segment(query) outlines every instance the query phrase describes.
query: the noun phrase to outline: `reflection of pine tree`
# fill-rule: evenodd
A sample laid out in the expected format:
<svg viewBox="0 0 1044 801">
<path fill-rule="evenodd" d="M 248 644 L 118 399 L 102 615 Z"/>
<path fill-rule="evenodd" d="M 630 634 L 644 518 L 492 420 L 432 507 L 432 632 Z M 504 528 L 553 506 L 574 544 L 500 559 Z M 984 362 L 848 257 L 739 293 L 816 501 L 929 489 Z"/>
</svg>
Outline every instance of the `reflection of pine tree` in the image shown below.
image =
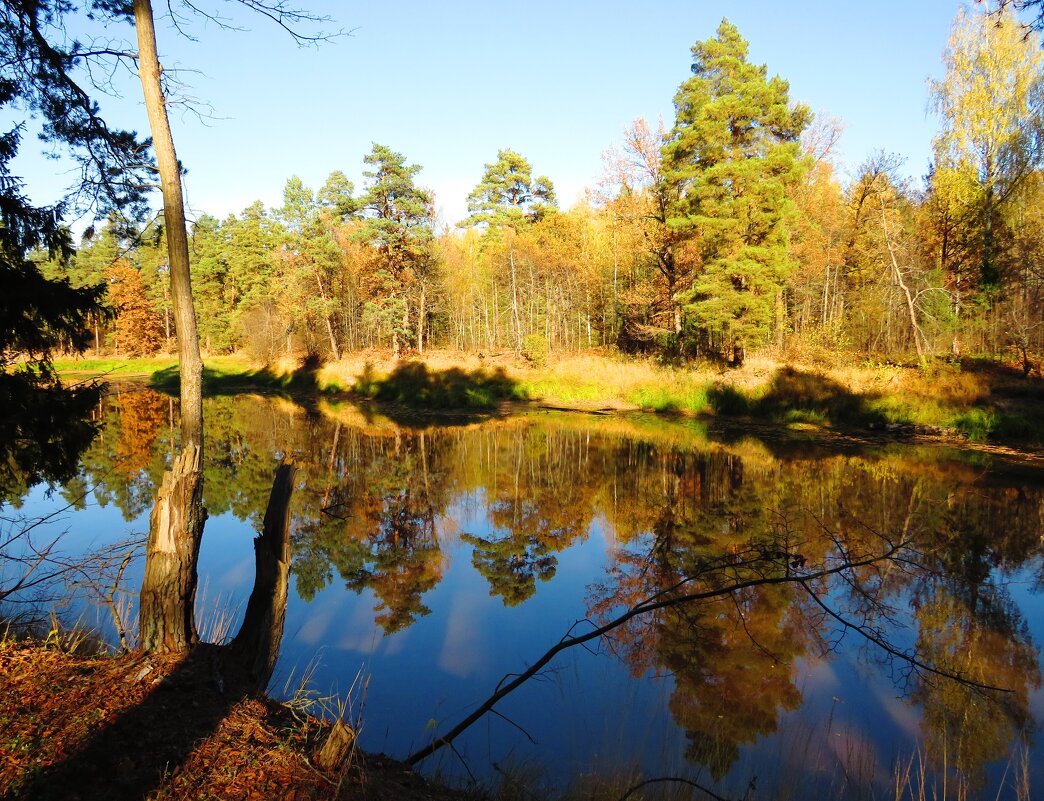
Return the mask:
<svg viewBox="0 0 1044 801">
<path fill-rule="evenodd" d="M 484 478 L 489 505 L 488 518 L 502 535 L 488 538 L 466 535 L 462 538 L 473 546 L 472 564 L 489 581 L 491 594 L 501 596 L 508 607 L 518 605 L 536 593 L 536 580 L 546 581 L 554 576 L 557 565 L 556 554 L 585 538 L 595 513 L 594 499 L 602 478 L 585 437 L 580 433 L 518 428 L 510 438 L 494 436 L 489 439 L 487 474 Z"/>
<path fill-rule="evenodd" d="M 295 543 L 293 569 L 298 594 L 304 601 L 311 601 L 316 594 L 332 582 L 334 569 L 343 577 L 359 574 L 362 570 L 369 553 L 366 543 L 344 536 L 344 524 L 340 518 L 321 514 L 315 517 L 300 521 L 294 533 Z"/>
<path fill-rule="evenodd" d="M 369 586 L 380 600 L 376 621 L 389 634 L 409 626 L 416 618 L 429 614 L 431 610 L 420 601 L 423 594 L 438 584 L 443 572 L 442 552 L 436 535 L 433 510 L 424 497 L 417 498 L 406 490 L 391 493 L 383 498 L 381 518 L 375 531 L 369 538 L 370 549 L 367 567 L 345 577 L 347 588 L 358 590 Z"/>
<path fill-rule="evenodd" d="M 672 714 L 689 739 L 688 758 L 707 766 L 720 781 L 739 755 L 739 747 L 775 731 L 781 711 L 797 709 L 803 697 L 795 685 L 794 659 L 803 655 L 806 649 L 793 590 L 784 584 L 743 593 L 695 608 L 678 607 L 670 610 L 662 618 L 658 627 L 660 666 L 674 675 L 675 687 L 670 703 Z"/>
<path fill-rule="evenodd" d="M 542 543 L 526 540 L 525 536 L 514 533 L 499 539 L 488 539 L 466 534 L 461 539 L 473 547 L 472 562 L 478 572 L 486 578 L 490 586 L 490 594 L 502 596 L 505 607 L 516 606 L 531 597 L 536 592 L 536 580 L 547 581 L 554 576 L 558 560 Z"/>
<path fill-rule="evenodd" d="M 806 642 L 792 606 L 794 592 L 783 585 L 750 590 L 706 604 L 672 607 L 618 629 L 613 636 L 617 650 L 629 660 L 637 676 L 653 668 L 671 673 L 676 681 L 669 708 L 690 741 L 687 757 L 708 767 L 719 780 L 738 757 L 739 747 L 775 730 L 779 712 L 796 708 L 802 698 L 793 683 L 793 659 L 805 652 Z M 617 552 L 612 581 L 597 589 L 591 613 L 605 620 L 613 609 L 631 606 L 657 593 L 668 590 L 684 577 L 699 576 L 702 586 L 782 572 L 780 536 L 773 510 L 778 498 L 771 497 L 772 483 L 750 480 L 741 457 L 721 450 L 702 453 L 661 450 L 640 453 L 643 470 L 631 473 L 626 496 L 654 513 L 643 515 L 650 529 Z"/>
<path fill-rule="evenodd" d="M 372 589 L 379 600 L 376 620 L 388 634 L 406 627 L 430 611 L 420 599 L 439 582 L 446 566 L 434 523 L 451 497 L 452 481 L 442 469 L 442 453 L 449 438 L 433 437 L 426 433 L 370 436 L 349 430 L 338 434 L 338 450 L 329 457 L 328 472 L 340 477 L 340 484 L 329 480 L 322 493 L 322 510 L 316 518 L 303 521 L 296 537 L 294 570 L 301 595 L 307 599 L 332 580 L 332 566 L 352 590 Z"/>
</svg>

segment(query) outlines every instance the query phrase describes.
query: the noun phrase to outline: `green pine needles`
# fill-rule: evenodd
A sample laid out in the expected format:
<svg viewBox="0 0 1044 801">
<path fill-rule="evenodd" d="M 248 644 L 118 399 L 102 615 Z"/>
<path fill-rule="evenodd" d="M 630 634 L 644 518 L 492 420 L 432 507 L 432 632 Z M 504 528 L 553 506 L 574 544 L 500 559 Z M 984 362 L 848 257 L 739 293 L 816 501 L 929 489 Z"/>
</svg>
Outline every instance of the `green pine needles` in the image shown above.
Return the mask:
<svg viewBox="0 0 1044 801">
<path fill-rule="evenodd" d="M 745 348 L 765 341 L 778 308 L 782 308 L 782 291 L 792 263 L 788 255 L 788 223 L 793 207 L 788 190 L 802 179 L 806 166 L 798 139 L 812 116 L 807 107 L 790 103 L 788 82 L 778 77 L 768 78 L 766 68 L 747 62 L 748 45 L 734 25 L 723 19 L 715 37 L 693 46 L 693 75 L 680 86 L 675 98 L 677 118 L 663 148 L 663 179 L 672 189 L 675 202 L 667 223 L 682 234 L 684 257 L 697 261 L 693 286 L 678 295 L 684 311 L 682 348 L 690 353 L 731 355 L 735 362 L 742 362 Z"/>
</svg>

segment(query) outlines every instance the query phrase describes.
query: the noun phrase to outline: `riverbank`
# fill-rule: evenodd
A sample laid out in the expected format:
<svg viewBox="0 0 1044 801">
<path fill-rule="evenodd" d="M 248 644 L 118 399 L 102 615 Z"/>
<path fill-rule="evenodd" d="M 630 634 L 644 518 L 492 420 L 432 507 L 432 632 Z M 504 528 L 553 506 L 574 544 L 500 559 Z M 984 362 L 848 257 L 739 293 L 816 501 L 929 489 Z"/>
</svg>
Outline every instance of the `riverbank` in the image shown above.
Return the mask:
<svg viewBox="0 0 1044 801">
<path fill-rule="evenodd" d="M 97 799 L 148 798 L 157 801 L 195 801 L 199 799 L 286 799 L 316 801 L 343 799 L 374 801 L 457 801 L 472 797 L 428 781 L 394 760 L 352 749 L 339 765 L 322 767 L 319 755 L 331 732 L 331 724 L 292 704 L 282 704 L 263 697 L 246 697 L 232 703 L 206 667 L 205 646 L 199 646 L 191 656 L 171 656 L 76 654 L 51 644 L 2 637 L 0 649 L 0 795 L 6 799 Z"/>
<path fill-rule="evenodd" d="M 439 409 L 489 410 L 510 401 L 586 411 L 631 410 L 698 416 L 746 417 L 791 426 L 842 427 L 950 437 L 1028 447 L 1044 446 L 1044 383 L 1039 376 L 1024 377 L 1015 364 L 967 359 L 960 363 L 940 362 L 924 367 L 839 360 L 836 364 L 786 363 L 764 356 L 751 358 L 738 370 L 708 364 L 677 368 L 617 355 L 565 355 L 538 365 L 515 358 L 513 354 L 483 355 L 438 351 L 398 363 L 380 352 L 358 354 L 334 363 L 318 364 L 286 359 L 262 366 L 234 356 L 207 358 L 204 379 L 209 392 L 234 392 L 250 387 L 306 391 Z M 161 389 L 175 390 L 179 378 L 175 359 L 110 360 L 58 360 L 56 367 L 70 379 L 93 376 L 142 378 Z"/>
</svg>

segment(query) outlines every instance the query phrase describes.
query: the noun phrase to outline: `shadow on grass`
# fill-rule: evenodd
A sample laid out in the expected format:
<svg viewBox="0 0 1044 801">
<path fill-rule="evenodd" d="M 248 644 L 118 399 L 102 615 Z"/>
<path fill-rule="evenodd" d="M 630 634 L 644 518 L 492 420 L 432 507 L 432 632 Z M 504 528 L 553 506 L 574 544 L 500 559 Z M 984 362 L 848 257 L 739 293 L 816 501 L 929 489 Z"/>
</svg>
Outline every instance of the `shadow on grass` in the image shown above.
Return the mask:
<svg viewBox="0 0 1044 801">
<path fill-rule="evenodd" d="M 974 442 L 1006 442 L 1018 445 L 1039 445 L 1044 443 L 1044 381 L 1025 378 L 1013 368 L 994 362 L 974 362 L 957 370 L 979 374 L 986 388 L 982 397 L 971 402 L 957 398 L 948 399 L 940 381 L 938 392 L 932 398 L 940 404 L 943 417 L 925 420 L 921 408 L 932 414 L 932 408 L 925 400 L 932 392 L 932 375 L 925 376 L 927 390 L 892 396 L 880 393 L 855 393 L 825 376 L 788 367 L 779 369 L 767 386 L 748 393 L 733 386 L 717 385 L 708 391 L 708 403 L 717 414 L 729 416 L 748 416 L 782 424 L 801 423 L 867 428 L 887 428 L 894 433 L 957 433 Z"/>
<path fill-rule="evenodd" d="M 970 407 L 956 419 L 955 426 L 974 441 L 1004 441 L 1016 444 L 1044 445 L 1044 381 L 1039 374 L 1027 375 L 1017 366 L 991 359 L 976 358 L 963 360 L 960 367 L 962 371 L 977 376 L 987 388 L 987 402 Z"/>
<path fill-rule="evenodd" d="M 877 396 L 854 393 L 827 377 L 787 367 L 779 370 L 766 389 L 755 396 L 730 386 L 717 385 L 708 392 L 708 401 L 716 413 L 724 415 L 742 415 L 762 418 L 781 423 L 806 422 L 812 423 L 871 427 L 884 425 L 889 422 L 883 412 L 872 408 L 871 403 Z"/>
<path fill-rule="evenodd" d="M 319 391 L 317 375 L 321 365 L 317 359 L 304 359 L 299 368 L 291 372 L 278 374 L 267 368 L 229 372 L 207 367 L 203 367 L 203 384 L 204 392 L 209 395 L 222 395 L 235 394 L 251 388 L 268 388 L 286 391 Z M 177 394 L 180 384 L 180 369 L 175 365 L 153 373 L 149 382 L 150 387 L 162 391 Z"/>
<path fill-rule="evenodd" d="M 440 371 L 431 371 L 422 362 L 407 362 L 398 366 L 386 377 L 377 376 L 372 366 L 367 364 L 363 373 L 352 388 L 354 393 L 371 399 L 427 409 L 446 410 L 493 410 L 504 400 L 526 400 L 527 396 L 520 386 L 500 368 L 490 371 L 480 369 L 469 372 L 456 367 Z"/>
<path fill-rule="evenodd" d="M 494 410 L 504 400 L 526 400 L 527 396 L 522 387 L 501 369 L 468 371 L 458 368 L 435 371 L 418 361 L 401 363 L 387 376 L 379 375 L 372 364 L 367 363 L 361 376 L 345 391 L 332 387 L 321 387 L 318 378 L 321 362 L 316 358 L 307 358 L 295 371 L 278 374 L 267 368 L 230 372 L 203 367 L 203 391 L 208 395 L 234 394 L 248 389 L 265 388 L 290 392 L 343 392 L 360 398 L 402 405 L 417 409 L 483 411 Z M 174 394 L 179 390 L 180 372 L 176 365 L 153 373 L 149 383 L 152 388 Z"/>
</svg>

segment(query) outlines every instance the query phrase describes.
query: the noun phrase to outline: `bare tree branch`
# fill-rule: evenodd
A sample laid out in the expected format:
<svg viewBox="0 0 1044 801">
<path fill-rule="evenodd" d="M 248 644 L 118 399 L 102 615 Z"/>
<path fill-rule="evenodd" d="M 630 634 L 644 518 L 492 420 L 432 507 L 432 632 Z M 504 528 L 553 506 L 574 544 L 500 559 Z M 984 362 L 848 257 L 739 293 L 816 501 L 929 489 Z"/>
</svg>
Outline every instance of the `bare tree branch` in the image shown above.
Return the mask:
<svg viewBox="0 0 1044 801">
<path fill-rule="evenodd" d="M 763 586 L 798 583 L 811 593 L 810 583 L 889 560 L 910 546 L 904 541 L 897 544 L 890 544 L 883 552 L 849 560 L 805 574 L 761 575 L 747 579 L 737 578 L 733 565 L 731 582 L 706 589 L 671 595 L 686 585 L 715 577 L 704 574 L 687 576 L 666 590 L 661 591 L 636 604 L 614 619 L 581 635 L 566 635 L 525 670 L 506 683 L 502 679 L 495 692 L 446 734 L 435 738 L 427 745 L 415 751 L 406 758 L 406 764 L 414 765 L 455 740 L 462 733 L 493 709 L 501 700 L 544 669 L 560 652 L 603 636 L 637 616 L 674 606 L 721 597 L 741 590 Z M 932 667 L 929 671 L 981 689 L 998 690 L 1004 689 L 982 684 Z M 893 648 L 889 652 L 905 659 L 905 654 Z M 917 662 L 917 667 L 929 668 L 922 663 Z"/>
</svg>

